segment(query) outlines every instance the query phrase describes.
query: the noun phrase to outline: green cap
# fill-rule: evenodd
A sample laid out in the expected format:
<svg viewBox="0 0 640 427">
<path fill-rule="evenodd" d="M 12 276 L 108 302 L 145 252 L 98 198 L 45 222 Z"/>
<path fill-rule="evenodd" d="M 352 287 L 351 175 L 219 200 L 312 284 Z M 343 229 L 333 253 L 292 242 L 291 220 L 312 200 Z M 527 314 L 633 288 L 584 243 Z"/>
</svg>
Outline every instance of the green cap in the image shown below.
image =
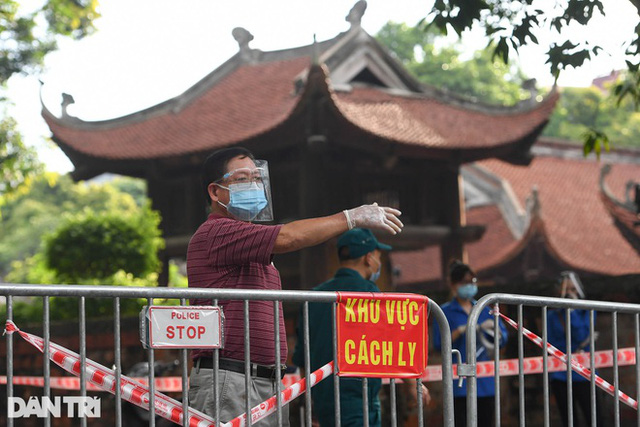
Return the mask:
<svg viewBox="0 0 640 427">
<path fill-rule="evenodd" d="M 338 251 L 345 246 L 349 248 L 349 258 L 354 259 L 358 258 L 376 249 L 387 251 L 392 250 L 392 247 L 388 245 L 380 243 L 369 229 L 357 228 L 353 228 L 340 236 L 337 243 Z"/>
</svg>

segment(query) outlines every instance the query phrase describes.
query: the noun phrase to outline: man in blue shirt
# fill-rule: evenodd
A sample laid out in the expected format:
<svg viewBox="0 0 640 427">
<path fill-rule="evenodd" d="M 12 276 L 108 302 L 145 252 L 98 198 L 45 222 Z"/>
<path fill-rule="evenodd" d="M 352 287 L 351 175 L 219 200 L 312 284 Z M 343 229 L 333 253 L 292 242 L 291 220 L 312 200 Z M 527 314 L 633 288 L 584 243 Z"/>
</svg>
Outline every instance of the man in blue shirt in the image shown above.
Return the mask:
<svg viewBox="0 0 640 427">
<path fill-rule="evenodd" d="M 441 306 L 450 326 L 451 331 L 452 347 L 460 351 L 462 358 L 462 363 L 466 363 L 466 330 L 469 314 L 476 301 L 473 297 L 477 294 L 476 276 L 472 269 L 466 264 L 456 260 L 450 264 L 450 282 L 454 298 L 449 302 Z M 494 403 L 495 391 L 494 378 L 477 378 L 477 406 L 478 426 L 489 426 L 493 424 L 494 416 Z M 479 340 L 477 344 L 476 362 L 493 360 L 494 340 L 490 335 L 494 328 L 494 319 L 486 307 L 481 313 L 478 320 L 479 329 L 477 333 Z M 462 388 L 457 386 L 457 380 L 454 380 L 454 413 L 456 426 L 466 426 L 466 384 L 463 380 Z M 441 337 L 439 329 L 434 326 L 432 336 L 434 346 L 437 350 L 441 350 Z M 503 323 L 499 320 L 499 329 L 500 333 L 499 348 L 506 344 L 507 331 Z"/>
</svg>

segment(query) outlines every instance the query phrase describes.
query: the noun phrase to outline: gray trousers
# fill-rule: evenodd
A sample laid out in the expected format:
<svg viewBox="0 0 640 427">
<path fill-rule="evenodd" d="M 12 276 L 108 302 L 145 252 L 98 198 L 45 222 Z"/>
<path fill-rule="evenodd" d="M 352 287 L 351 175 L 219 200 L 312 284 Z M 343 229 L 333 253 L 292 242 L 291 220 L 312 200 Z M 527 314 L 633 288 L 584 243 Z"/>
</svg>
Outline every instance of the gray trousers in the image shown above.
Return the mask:
<svg viewBox="0 0 640 427">
<path fill-rule="evenodd" d="M 220 399 L 220 422 L 227 422 L 246 412 L 245 403 L 245 378 L 244 374 L 219 369 L 218 382 L 218 395 Z M 188 392 L 189 406 L 213 417 L 214 413 L 213 378 L 213 369 L 198 368 L 194 367 L 191 372 Z M 276 382 L 265 378 L 251 377 L 249 394 L 252 408 L 276 394 Z M 261 427 L 272 426 L 277 426 L 277 415 L 275 412 L 254 425 Z M 282 407 L 282 419 L 284 427 L 289 427 L 289 417 L 288 404 Z"/>
</svg>

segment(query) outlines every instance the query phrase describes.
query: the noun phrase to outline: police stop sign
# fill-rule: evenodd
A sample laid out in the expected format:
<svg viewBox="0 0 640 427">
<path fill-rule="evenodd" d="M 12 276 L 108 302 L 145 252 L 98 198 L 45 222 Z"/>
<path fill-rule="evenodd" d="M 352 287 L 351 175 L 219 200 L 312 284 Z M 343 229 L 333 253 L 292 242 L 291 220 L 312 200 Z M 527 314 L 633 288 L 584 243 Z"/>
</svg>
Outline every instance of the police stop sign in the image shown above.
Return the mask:
<svg viewBox="0 0 640 427">
<path fill-rule="evenodd" d="M 199 306 L 195 307 L 183 306 L 151 306 L 145 308 L 141 314 L 141 322 L 142 342 L 147 347 L 156 348 L 223 348 L 223 328 L 224 316 L 219 306 Z"/>
</svg>

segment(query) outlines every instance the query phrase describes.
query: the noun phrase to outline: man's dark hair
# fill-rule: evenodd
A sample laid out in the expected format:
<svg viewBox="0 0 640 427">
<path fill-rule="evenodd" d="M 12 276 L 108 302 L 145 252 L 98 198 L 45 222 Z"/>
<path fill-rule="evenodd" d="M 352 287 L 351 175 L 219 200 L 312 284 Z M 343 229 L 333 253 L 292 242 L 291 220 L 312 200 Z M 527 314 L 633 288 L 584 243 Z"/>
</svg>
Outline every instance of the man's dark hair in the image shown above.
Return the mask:
<svg viewBox="0 0 640 427">
<path fill-rule="evenodd" d="M 475 272 L 471 269 L 469 265 L 466 264 L 459 260 L 453 260 L 449 265 L 449 275 L 451 284 L 460 283 L 464 278 L 467 273 L 469 273 L 475 277 Z"/>
<path fill-rule="evenodd" d="M 206 199 L 211 204 L 211 199 L 208 193 L 208 187 L 210 183 L 220 180 L 227 171 L 227 166 L 229 161 L 234 158 L 240 156 L 249 158 L 255 162 L 255 159 L 252 153 L 248 150 L 242 147 L 230 147 L 214 151 L 214 152 L 209 155 L 202 166 L 201 175 L 202 184 Z"/>
</svg>

